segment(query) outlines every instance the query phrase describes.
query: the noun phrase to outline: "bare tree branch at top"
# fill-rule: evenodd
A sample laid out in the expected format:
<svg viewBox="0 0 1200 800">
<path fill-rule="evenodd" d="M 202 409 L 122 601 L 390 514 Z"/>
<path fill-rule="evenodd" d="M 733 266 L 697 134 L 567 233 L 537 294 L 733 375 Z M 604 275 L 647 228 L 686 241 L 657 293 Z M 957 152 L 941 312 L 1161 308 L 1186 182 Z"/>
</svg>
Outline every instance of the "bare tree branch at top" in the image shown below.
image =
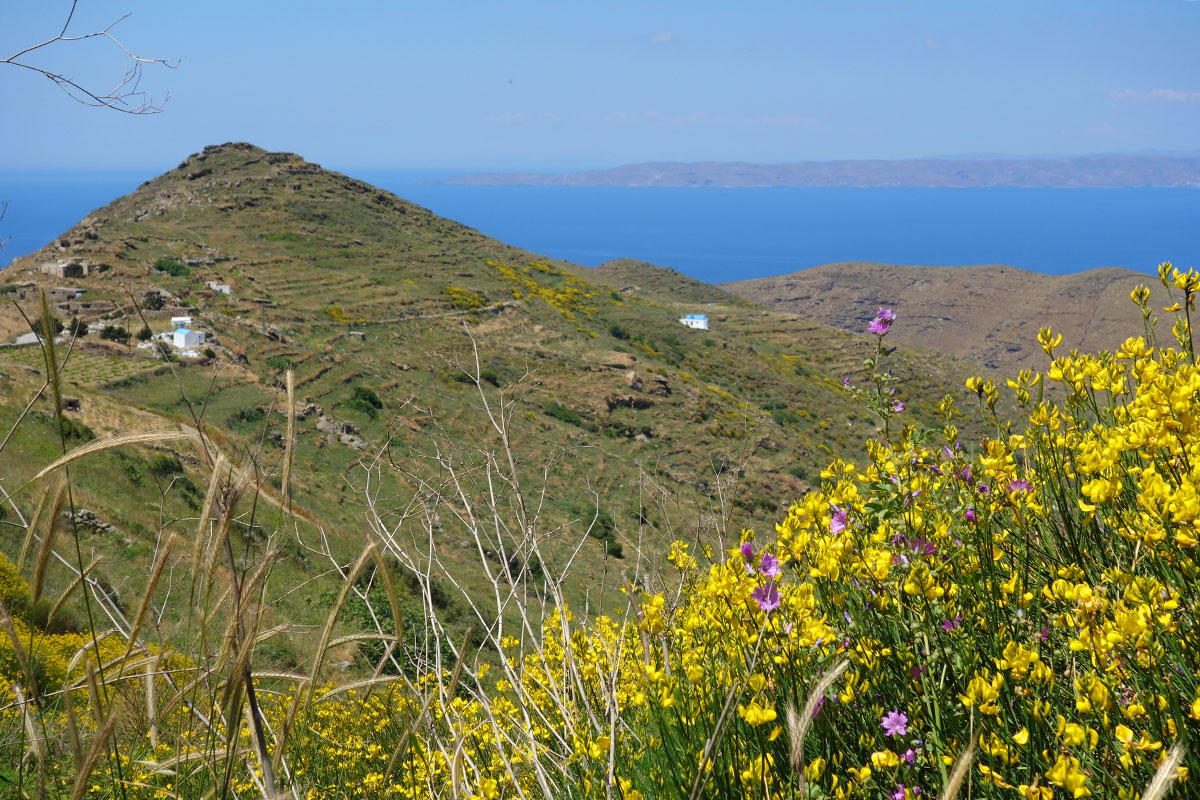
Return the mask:
<svg viewBox="0 0 1200 800">
<path fill-rule="evenodd" d="M 156 103 L 140 88 L 143 66 L 158 64 L 174 70 L 179 62 L 168 59 L 142 57 L 128 49 L 111 32 L 118 24 L 131 15 L 125 14 L 102 29 L 78 35 L 67 35 L 79 1 L 74 0 L 58 35 L 39 43 L 24 48 L 6 58 L 0 59 L 0 63 L 29 70 L 42 75 L 54 83 L 71 98 L 87 106 L 101 107 L 136 115 L 160 113 L 168 97 L 164 97 L 162 102 Z M 26 56 L 60 42 L 77 42 L 95 38 L 105 38 L 133 62 L 125 65 L 122 76 L 116 85 L 107 91 L 89 88 L 59 72 L 31 64 L 24 60 Z"/>
</svg>

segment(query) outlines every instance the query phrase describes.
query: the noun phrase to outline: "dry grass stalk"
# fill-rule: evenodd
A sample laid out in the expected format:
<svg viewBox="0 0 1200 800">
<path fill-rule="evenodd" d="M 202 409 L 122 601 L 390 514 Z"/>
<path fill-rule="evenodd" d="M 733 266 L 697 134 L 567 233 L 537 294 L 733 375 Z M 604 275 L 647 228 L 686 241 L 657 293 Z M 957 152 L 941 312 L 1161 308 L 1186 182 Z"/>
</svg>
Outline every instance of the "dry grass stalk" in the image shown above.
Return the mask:
<svg viewBox="0 0 1200 800">
<path fill-rule="evenodd" d="M 287 425 L 282 480 L 281 484 L 283 509 L 288 510 L 291 506 L 291 476 L 294 453 L 296 408 L 294 378 L 294 373 L 293 369 L 288 369 L 285 378 L 287 397 Z"/>
<path fill-rule="evenodd" d="M 54 618 L 71 595 L 88 577 L 92 569 L 99 564 L 102 558 L 99 554 L 93 556 L 92 560 L 85 566 L 83 570 L 75 573 L 71 582 L 68 586 L 62 593 L 51 609 L 47 616 L 47 623 Z"/>
<path fill-rule="evenodd" d="M 78 731 L 78 719 L 74 704 L 73 691 L 68 687 L 63 694 L 63 699 L 67 721 L 68 742 L 72 756 L 74 769 L 77 773 L 82 765 L 84 757 Z"/>
<path fill-rule="evenodd" d="M 220 494 L 222 483 L 222 477 L 227 468 L 227 463 L 223 454 L 219 452 L 214 461 L 205 498 L 201 510 L 197 529 L 197 533 L 193 546 L 191 563 L 194 571 L 199 568 L 204 550 L 204 545 L 208 537 L 208 529 L 216 501 Z"/>
<path fill-rule="evenodd" d="M 61 419 L 62 411 L 62 405 L 61 384 L 54 340 L 56 335 L 54 328 L 54 319 L 44 286 L 39 288 L 42 330 L 41 334 L 43 353 L 46 365 L 47 377 L 51 387 L 56 417 Z"/>
<path fill-rule="evenodd" d="M 286 744 L 294 723 L 295 716 L 306 693 L 306 684 L 302 678 L 296 685 L 281 728 L 276 738 L 275 747 L 272 757 L 272 763 L 276 774 L 280 774 L 280 769 L 283 759 L 283 755 L 286 751 Z"/>
<path fill-rule="evenodd" d="M 157 700 L 155 682 L 155 677 L 161 670 L 164 653 L 161 650 L 155 658 L 152 668 L 145 672 L 145 694 L 146 712 L 148 727 L 148 735 L 152 749 L 157 753 L 158 736 Z"/>
<path fill-rule="evenodd" d="M 317 679 L 332 636 L 333 628 L 345 604 L 359 574 L 369 560 L 377 556 L 377 546 L 372 542 L 368 544 L 350 570 L 345 579 L 333 606 L 328 615 L 317 647 L 314 652 L 312 669 L 308 681 L 309 688 L 308 701 L 310 705 L 317 686 Z"/>
<path fill-rule="evenodd" d="M 52 502 L 47 506 L 44 525 L 30 586 L 31 602 L 35 604 L 40 600 L 43 588 L 46 571 L 50 561 L 55 540 L 60 527 L 57 523 L 63 507 L 67 498 L 67 485 L 65 481 L 58 481 L 53 493 Z"/>
<path fill-rule="evenodd" d="M 200 435 L 193 429 L 183 430 L 179 429 L 171 430 L 157 429 L 139 430 L 121 434 L 113 434 L 95 439 L 70 451 L 37 473 L 30 482 L 37 481 L 61 468 L 90 455 L 124 446 L 142 444 L 156 444 L 175 441 L 187 440 L 198 441 Z"/>
<path fill-rule="evenodd" d="M 794 706 L 790 706 L 787 710 L 791 765 L 798 776 L 802 793 L 804 789 L 805 780 L 803 758 L 803 742 L 816 714 L 818 705 L 824 697 L 826 692 L 841 676 L 848 668 L 850 663 L 848 659 L 843 659 L 835 664 L 812 688 L 801 711 L 797 712 Z"/>
<path fill-rule="evenodd" d="M 1175 780 L 1179 777 L 1178 769 L 1187 754 L 1183 742 L 1177 742 L 1166 755 L 1156 771 L 1155 775 L 1142 794 L 1141 800 L 1160 800 L 1167 794 Z"/>
<path fill-rule="evenodd" d="M 24 571 L 26 562 L 32 543 L 36 537 L 36 533 L 46 512 L 47 506 L 53 504 L 55 494 L 64 488 L 62 484 L 56 484 L 55 486 L 47 487 L 41 496 L 26 526 L 26 534 L 16 563 L 17 571 Z"/>
<path fill-rule="evenodd" d="M 44 762 L 45 753 L 42 738 L 39 734 L 31 709 L 33 705 L 32 701 L 26 698 L 20 686 L 13 683 L 12 688 L 17 706 L 19 707 L 26 740 L 28 741 L 27 756 L 33 756 L 40 764 Z"/>
<path fill-rule="evenodd" d="M 105 753 L 107 740 L 111 736 L 117 720 L 117 709 L 114 704 L 101 721 L 88 751 L 76 773 L 75 780 L 69 800 L 80 800 L 87 790 L 91 774 Z M 91 667 L 89 660 L 89 672 Z"/>
<path fill-rule="evenodd" d="M 394 639 L 397 654 L 403 652 L 403 627 L 401 609 L 396 590 L 391 578 L 390 572 L 377 546 L 373 551 L 373 553 L 377 568 L 376 574 L 380 577 L 389 602 L 394 628 Z"/>
<path fill-rule="evenodd" d="M 940 796 L 940 800 L 955 800 L 970 770 L 974 757 L 974 740 L 960 753 L 951 771 L 946 784 Z"/>
<path fill-rule="evenodd" d="M 159 549 L 158 555 L 151 570 L 149 580 L 127 634 L 127 645 L 121 660 L 123 662 L 128 659 L 133 650 L 137 645 L 137 638 L 146 615 L 153 600 L 153 595 L 175 539 L 175 533 L 170 533 Z"/>
<path fill-rule="evenodd" d="M 88 693 L 89 705 L 98 728 L 103 724 L 103 707 L 100 696 L 95 667 L 91 659 L 87 659 L 85 663 L 85 677 Z"/>
<path fill-rule="evenodd" d="M 34 675 L 24 647 L 17 633 L 9 610 L 4 602 L 0 599 L 0 624 L 11 641 L 17 664 L 25 678 L 27 688 L 36 696 L 37 690 Z"/>
</svg>

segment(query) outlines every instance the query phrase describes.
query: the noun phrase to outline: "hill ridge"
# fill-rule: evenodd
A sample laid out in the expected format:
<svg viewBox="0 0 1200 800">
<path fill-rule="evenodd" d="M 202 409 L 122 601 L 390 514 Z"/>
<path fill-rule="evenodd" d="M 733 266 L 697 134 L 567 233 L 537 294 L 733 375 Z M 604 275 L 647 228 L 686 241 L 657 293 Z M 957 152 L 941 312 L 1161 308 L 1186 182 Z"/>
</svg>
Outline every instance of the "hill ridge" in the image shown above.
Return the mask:
<svg viewBox="0 0 1200 800">
<path fill-rule="evenodd" d="M 1132 330 L 1141 329 L 1141 314 L 1128 296 L 1137 284 L 1149 285 L 1159 308 L 1167 304 L 1165 291 L 1149 276 L 1118 267 L 1105 267 L 1067 275 L 1046 275 L 1005 265 L 915 266 L 860 262 L 839 262 L 779 276 L 720 284 L 727 291 L 770 307 L 802 314 L 843 330 L 861 329 L 880 306 L 895 306 L 906 322 L 893 328 L 896 341 L 920 345 L 1007 373 L 1023 369 L 1045 369 L 1045 357 L 1035 339 L 1040 326 L 1050 324 L 1064 335 L 1065 346 L 1083 351 L 1115 350 Z"/>
<path fill-rule="evenodd" d="M 987 187 L 998 186 L 1038 188 L 1192 187 L 1200 185 L 1200 158 L 1175 156 L 1101 155 L 1063 158 L 966 159 L 931 158 L 898 160 L 871 159 L 766 163 L 705 161 L 701 162 L 649 162 L 592 170 L 554 174 L 522 173 L 484 173 L 445 179 L 439 183 L 480 185 L 712 187 L 717 188 L 785 186 L 802 187 Z"/>
</svg>

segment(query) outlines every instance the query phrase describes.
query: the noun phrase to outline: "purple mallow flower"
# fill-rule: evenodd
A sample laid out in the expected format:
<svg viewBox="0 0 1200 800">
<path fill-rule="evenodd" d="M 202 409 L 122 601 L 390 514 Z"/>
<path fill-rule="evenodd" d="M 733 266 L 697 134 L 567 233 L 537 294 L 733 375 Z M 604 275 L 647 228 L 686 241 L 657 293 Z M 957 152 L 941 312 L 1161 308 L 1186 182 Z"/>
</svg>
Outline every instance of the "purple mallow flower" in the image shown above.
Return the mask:
<svg viewBox="0 0 1200 800">
<path fill-rule="evenodd" d="M 895 710 L 886 713 L 882 719 L 881 724 L 886 736 L 901 736 L 906 735 L 908 719 L 905 713 Z"/>
<path fill-rule="evenodd" d="M 1022 479 L 1011 480 L 1008 486 L 1008 490 L 1011 492 L 1017 492 L 1019 491 L 1029 493 L 1033 488 L 1032 484 L 1030 481 Z"/>
<path fill-rule="evenodd" d="M 963 616 L 959 615 L 952 620 L 946 620 L 941 623 L 940 627 L 945 631 L 949 632 L 958 628 L 963 620 Z"/>
<path fill-rule="evenodd" d="M 760 568 L 763 575 L 773 579 L 778 578 L 781 574 L 780 561 L 769 553 L 764 552 L 762 556 Z"/>
<path fill-rule="evenodd" d="M 964 511 L 964 517 L 968 522 L 975 523 L 976 521 L 976 514 L 974 508 L 969 508 Z"/>
<path fill-rule="evenodd" d="M 896 400 L 893 405 L 892 410 L 894 413 L 898 413 L 903 412 L 905 408 L 905 405 L 902 401 Z"/>
<path fill-rule="evenodd" d="M 868 326 L 868 331 L 873 334 L 882 335 L 887 333 L 892 323 L 896 318 L 895 313 L 890 309 L 879 307 L 877 315 Z"/>
<path fill-rule="evenodd" d="M 931 542 L 923 538 L 918 538 L 911 543 L 912 548 L 917 554 L 924 555 L 933 555 L 937 550 L 937 546 Z"/>
<path fill-rule="evenodd" d="M 768 613 L 778 608 L 781 604 L 781 596 L 778 589 L 774 583 L 768 583 L 757 588 L 753 591 L 751 596 L 758 604 L 761 610 Z"/>
<path fill-rule="evenodd" d="M 830 521 L 830 532 L 833 534 L 841 533 L 847 526 L 847 518 L 846 511 L 836 506 L 830 505 L 834 512 Z"/>
<path fill-rule="evenodd" d="M 753 545 L 749 542 L 745 542 L 740 547 L 740 551 L 746 561 L 752 560 L 753 556 Z"/>
</svg>

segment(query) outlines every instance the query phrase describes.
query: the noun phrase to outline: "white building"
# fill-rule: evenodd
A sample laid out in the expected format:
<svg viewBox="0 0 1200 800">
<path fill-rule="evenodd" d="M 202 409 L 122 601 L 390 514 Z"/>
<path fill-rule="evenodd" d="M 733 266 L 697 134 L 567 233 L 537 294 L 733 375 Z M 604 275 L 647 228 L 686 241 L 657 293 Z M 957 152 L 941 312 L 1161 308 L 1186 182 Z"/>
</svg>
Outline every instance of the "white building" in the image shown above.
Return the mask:
<svg viewBox="0 0 1200 800">
<path fill-rule="evenodd" d="M 204 284 L 215 292 L 222 293 L 226 295 L 232 295 L 232 289 L 230 284 L 225 284 L 214 281 L 208 281 Z"/>
<path fill-rule="evenodd" d="M 192 323 L 192 318 L 188 316 L 171 317 L 171 326 L 176 329 L 189 327 Z"/>
<path fill-rule="evenodd" d="M 181 326 L 173 332 L 173 344 L 175 348 L 183 350 L 190 349 L 203 345 L 205 340 L 205 334 L 201 332 L 192 330 Z"/>
<path fill-rule="evenodd" d="M 687 314 L 685 317 L 678 320 L 682 324 L 691 328 L 703 330 L 710 330 L 709 323 L 707 315 L 697 314 Z"/>
</svg>

